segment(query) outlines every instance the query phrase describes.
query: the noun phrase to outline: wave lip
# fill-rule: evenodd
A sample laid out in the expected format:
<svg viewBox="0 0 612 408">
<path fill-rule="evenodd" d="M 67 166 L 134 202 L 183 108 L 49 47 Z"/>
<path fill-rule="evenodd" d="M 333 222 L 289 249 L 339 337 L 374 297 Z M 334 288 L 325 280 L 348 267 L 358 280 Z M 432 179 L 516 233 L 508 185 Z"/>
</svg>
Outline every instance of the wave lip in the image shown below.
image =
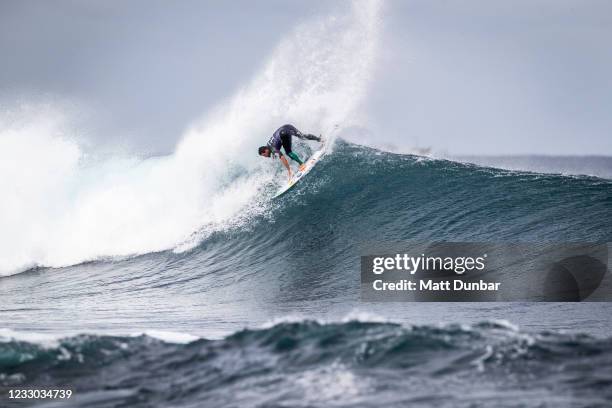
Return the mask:
<svg viewBox="0 0 612 408">
<path fill-rule="evenodd" d="M 168 343 L 148 336 L 128 337 L 83 335 L 61 339 L 55 347 L 45 347 L 17 339 L 0 343 L 0 380 L 5 387 L 32 384 L 48 387 L 70 386 L 75 389 L 74 407 L 86 401 L 88 406 L 104 406 L 110 402 L 135 406 L 190 406 L 196 403 L 209 406 L 257 406 L 400 406 L 411 404 L 450 406 L 503 405 L 510 398 L 527 406 L 537 406 L 554 401 L 561 405 L 603 404 L 612 397 L 612 338 L 597 338 L 585 335 L 547 332 L 525 334 L 511 325 L 498 322 L 484 322 L 471 326 L 403 326 L 391 323 L 355 321 L 325 324 L 312 321 L 281 323 L 265 329 L 243 330 L 219 340 L 202 339 L 183 344 Z"/>
</svg>

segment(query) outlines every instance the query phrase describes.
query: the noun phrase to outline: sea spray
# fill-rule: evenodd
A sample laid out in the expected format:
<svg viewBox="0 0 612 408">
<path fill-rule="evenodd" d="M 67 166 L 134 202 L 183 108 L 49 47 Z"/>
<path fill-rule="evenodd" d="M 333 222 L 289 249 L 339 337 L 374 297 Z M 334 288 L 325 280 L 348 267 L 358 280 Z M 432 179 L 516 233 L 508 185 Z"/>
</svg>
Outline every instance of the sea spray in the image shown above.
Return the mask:
<svg viewBox="0 0 612 408">
<path fill-rule="evenodd" d="M 233 96 L 190 126 L 172 155 L 144 160 L 115 158 L 93 163 L 87 161 L 79 145 L 70 139 L 69 120 L 58 127 L 53 113 L 27 114 L 23 121 L 27 127 L 4 123 L 0 130 L 0 161 L 3 167 L 0 234 L 0 275 L 9 275 L 37 265 L 57 267 L 105 257 L 133 255 L 170 249 L 183 244 L 194 232 L 213 231 L 246 222 L 255 215 L 266 211 L 269 197 L 261 194 L 265 187 L 275 182 L 274 167 L 261 161 L 254 151 L 276 127 L 289 122 L 308 132 L 321 133 L 354 118 L 366 91 L 375 58 L 379 8 L 378 2 L 358 1 L 339 8 L 335 15 L 323 17 L 302 23 L 285 37 L 258 74 Z"/>
</svg>

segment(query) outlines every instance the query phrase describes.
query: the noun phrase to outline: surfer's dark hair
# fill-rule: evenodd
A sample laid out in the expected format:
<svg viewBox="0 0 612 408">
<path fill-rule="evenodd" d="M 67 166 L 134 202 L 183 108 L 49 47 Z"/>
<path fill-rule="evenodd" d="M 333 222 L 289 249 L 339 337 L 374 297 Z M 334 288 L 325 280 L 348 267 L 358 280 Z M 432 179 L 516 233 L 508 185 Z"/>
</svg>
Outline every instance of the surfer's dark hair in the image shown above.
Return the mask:
<svg viewBox="0 0 612 408">
<path fill-rule="evenodd" d="M 260 146 L 258 149 L 258 154 L 261 155 L 268 149 L 270 148 L 267 146 Z"/>
</svg>

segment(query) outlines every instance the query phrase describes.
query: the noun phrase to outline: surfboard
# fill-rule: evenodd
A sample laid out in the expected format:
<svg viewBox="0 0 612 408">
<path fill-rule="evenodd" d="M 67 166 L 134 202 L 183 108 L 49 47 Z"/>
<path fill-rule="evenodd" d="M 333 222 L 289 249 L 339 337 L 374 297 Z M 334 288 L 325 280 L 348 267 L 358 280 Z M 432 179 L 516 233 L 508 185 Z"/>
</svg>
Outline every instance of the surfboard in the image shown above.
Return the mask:
<svg viewBox="0 0 612 408">
<path fill-rule="evenodd" d="M 326 141 L 324 140 L 321 146 L 321 148 L 308 158 L 304 164 L 304 169 L 293 174 L 292 178 L 282 187 L 276 192 L 274 198 L 278 197 L 282 195 L 288 191 L 293 187 L 314 168 L 315 165 L 325 156 L 326 152 Z"/>
</svg>

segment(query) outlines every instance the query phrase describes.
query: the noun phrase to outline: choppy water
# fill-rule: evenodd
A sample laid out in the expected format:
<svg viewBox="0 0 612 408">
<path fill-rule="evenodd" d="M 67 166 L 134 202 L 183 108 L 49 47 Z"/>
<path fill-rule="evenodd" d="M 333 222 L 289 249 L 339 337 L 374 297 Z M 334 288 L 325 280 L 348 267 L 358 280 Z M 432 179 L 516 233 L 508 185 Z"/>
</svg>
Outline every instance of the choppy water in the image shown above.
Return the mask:
<svg viewBox="0 0 612 408">
<path fill-rule="evenodd" d="M 454 407 L 489 406 L 606 406 L 612 398 L 612 339 L 597 339 L 587 335 L 561 334 L 552 332 L 526 333 L 502 323 L 482 323 L 472 326 L 410 326 L 352 321 L 340 324 L 322 324 L 311 321 L 278 324 L 266 329 L 240 331 L 221 340 L 200 340 L 184 344 L 170 344 L 148 337 L 120 337 L 84 335 L 64 339 L 46 349 L 24 342 L 0 343 L 3 382 L 20 384 L 25 376 L 31 383 L 48 387 L 77 389 L 76 397 L 62 402 L 62 406 L 108 407 L 113 406 L 251 407 L 262 406 L 320 407 L 339 406 L 377 407 L 382 406 L 431 406 Z"/>
</svg>

